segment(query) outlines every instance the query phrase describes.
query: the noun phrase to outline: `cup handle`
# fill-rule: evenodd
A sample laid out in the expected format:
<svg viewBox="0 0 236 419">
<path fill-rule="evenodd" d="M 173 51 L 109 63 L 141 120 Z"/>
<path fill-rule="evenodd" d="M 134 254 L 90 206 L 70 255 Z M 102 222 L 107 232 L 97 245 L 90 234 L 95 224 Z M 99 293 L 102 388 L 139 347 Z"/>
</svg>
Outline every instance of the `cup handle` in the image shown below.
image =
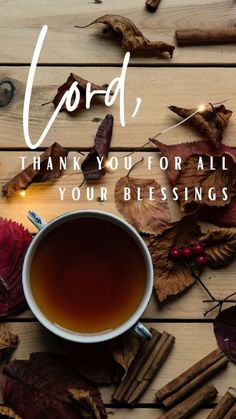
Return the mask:
<svg viewBox="0 0 236 419">
<path fill-rule="evenodd" d="M 133 325 L 132 332 L 140 338 L 145 341 L 150 340 L 152 338 L 152 334 L 150 332 L 141 322 L 137 322 L 134 326 Z"/>
<path fill-rule="evenodd" d="M 47 223 L 44 221 L 42 217 L 41 217 L 35 212 L 31 210 L 27 213 L 28 220 L 29 219 L 38 230 L 40 230 L 44 227 L 45 227 Z"/>
</svg>

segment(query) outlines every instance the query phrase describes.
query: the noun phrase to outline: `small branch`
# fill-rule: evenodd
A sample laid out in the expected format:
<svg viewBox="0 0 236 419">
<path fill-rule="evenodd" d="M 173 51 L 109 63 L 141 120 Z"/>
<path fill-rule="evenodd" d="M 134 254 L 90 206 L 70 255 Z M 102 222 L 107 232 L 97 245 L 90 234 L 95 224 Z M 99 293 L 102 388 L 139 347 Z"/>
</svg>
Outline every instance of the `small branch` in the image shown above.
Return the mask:
<svg viewBox="0 0 236 419">
<path fill-rule="evenodd" d="M 133 169 L 138 165 L 144 161 L 144 158 L 141 159 L 141 160 L 137 162 L 131 167 L 126 176 L 128 177 Z"/>
</svg>

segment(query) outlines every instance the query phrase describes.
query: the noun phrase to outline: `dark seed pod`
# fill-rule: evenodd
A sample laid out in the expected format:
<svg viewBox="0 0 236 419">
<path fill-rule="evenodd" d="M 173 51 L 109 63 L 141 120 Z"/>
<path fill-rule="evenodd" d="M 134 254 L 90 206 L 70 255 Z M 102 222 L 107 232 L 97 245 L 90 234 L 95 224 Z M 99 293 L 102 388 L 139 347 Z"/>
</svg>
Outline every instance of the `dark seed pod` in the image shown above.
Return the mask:
<svg viewBox="0 0 236 419">
<path fill-rule="evenodd" d="M 2 80 L 0 83 L 0 107 L 4 107 L 8 105 L 11 101 L 14 95 L 15 88 L 12 82 L 7 80 Z"/>
</svg>

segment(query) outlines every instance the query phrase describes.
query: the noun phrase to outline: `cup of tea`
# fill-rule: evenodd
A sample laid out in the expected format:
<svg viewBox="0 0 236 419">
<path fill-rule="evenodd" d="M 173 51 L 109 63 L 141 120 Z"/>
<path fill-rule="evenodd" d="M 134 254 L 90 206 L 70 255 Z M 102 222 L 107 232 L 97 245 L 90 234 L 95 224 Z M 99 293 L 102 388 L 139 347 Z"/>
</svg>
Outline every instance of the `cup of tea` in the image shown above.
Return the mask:
<svg viewBox="0 0 236 419">
<path fill-rule="evenodd" d="M 146 340 L 151 337 L 150 333 L 139 321 L 149 302 L 153 287 L 153 267 L 151 257 L 145 243 L 134 228 L 118 217 L 109 213 L 99 211 L 85 210 L 63 214 L 46 224 L 42 218 L 33 211 L 28 212 L 29 218 L 39 230 L 30 245 L 25 257 L 23 269 L 23 290 L 29 307 L 41 324 L 53 333 L 67 340 L 83 343 L 91 343 L 100 342 L 112 339 L 131 329 Z"/>
</svg>

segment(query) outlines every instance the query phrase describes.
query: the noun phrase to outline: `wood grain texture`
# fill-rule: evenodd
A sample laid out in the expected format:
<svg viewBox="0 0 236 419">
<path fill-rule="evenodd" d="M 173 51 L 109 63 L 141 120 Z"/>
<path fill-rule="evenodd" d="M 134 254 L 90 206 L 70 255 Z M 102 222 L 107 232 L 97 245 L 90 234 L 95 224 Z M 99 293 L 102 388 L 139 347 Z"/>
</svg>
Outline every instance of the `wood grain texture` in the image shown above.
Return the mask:
<svg viewBox="0 0 236 419">
<path fill-rule="evenodd" d="M 213 103 L 229 99 L 231 100 L 225 105 L 236 112 L 236 95 L 233 88 L 236 84 L 236 74 L 235 69 L 218 68 L 216 71 L 211 68 L 133 68 L 129 67 L 127 73 L 125 94 L 126 128 L 121 127 L 119 116 L 119 100 L 110 108 L 105 108 L 102 97 L 93 102 L 90 110 L 84 110 L 74 117 L 72 117 L 62 111 L 58 116 L 42 145 L 43 146 L 49 145 L 56 140 L 66 147 L 91 147 L 99 122 L 93 122 L 95 118 L 103 118 L 108 113 L 113 113 L 115 121 L 111 147 L 120 148 L 128 147 L 134 148 L 142 146 L 150 137 L 180 121 L 179 117 L 168 110 L 168 106 L 173 105 L 189 108 L 196 107 L 202 104 Z M 38 67 L 32 95 L 30 115 L 30 135 L 33 143 L 39 138 L 54 110 L 54 105 L 40 106 L 46 102 L 52 100 L 58 88 L 67 78 L 71 71 L 87 79 L 100 84 L 110 81 L 120 74 L 120 69 L 115 67 L 109 68 L 70 67 L 52 68 Z M 23 104 L 28 71 L 28 67 L 2 67 L 0 71 L 0 80 L 11 79 L 16 87 L 14 98 L 8 106 L 0 109 L 0 148 L 26 147 L 22 126 Z M 186 123 L 160 137 L 161 141 L 171 144 L 197 140 L 202 138 Z M 235 146 L 236 128 L 235 115 L 233 114 L 228 127 L 224 134 L 224 142 Z M 142 99 L 142 104 L 136 118 L 132 118 L 136 99 L 139 95 Z"/>
<path fill-rule="evenodd" d="M 124 15 L 133 20 L 136 24 L 150 40 L 161 40 L 171 43 L 175 43 L 174 33 L 176 29 L 207 28 L 216 27 L 221 28 L 234 27 L 236 20 L 236 9 L 232 0 L 190 0 L 165 0 L 160 3 L 157 13 L 151 14 L 145 10 L 144 0 L 113 0 L 112 3 L 104 0 L 101 4 L 88 0 L 72 0 L 68 1 L 60 0 L 43 0 L 39 2 L 28 0 L 24 0 L 19 8 L 18 0 L 7 0 L 2 3 L 1 12 L 0 47 L 1 53 L 0 63 L 30 63 L 32 55 L 41 27 L 45 24 L 50 26 L 40 59 L 40 63 L 87 63 L 100 64 L 119 63 L 123 61 L 123 53 L 117 41 L 109 39 L 102 34 L 103 25 L 97 25 L 84 29 L 75 29 L 74 25 L 86 25 L 100 16 L 109 13 Z M 134 64 L 185 63 L 236 63 L 235 45 L 228 45 L 223 48 L 219 46 L 207 46 L 191 48 L 176 48 L 173 60 L 148 55 L 144 56 L 139 54 L 131 59 Z"/>
<path fill-rule="evenodd" d="M 32 231 L 35 231 L 33 226 L 28 220 L 26 216 L 29 209 L 32 209 L 39 213 L 46 221 L 49 221 L 57 216 L 69 211 L 74 211 L 92 208 L 113 213 L 122 217 L 116 207 L 114 200 L 114 190 L 116 182 L 119 178 L 127 173 L 123 165 L 123 160 L 120 160 L 120 168 L 112 173 L 108 173 L 97 183 L 90 183 L 81 187 L 81 199 L 78 201 L 73 201 L 71 194 L 73 188 L 78 186 L 82 180 L 81 174 L 77 175 L 72 166 L 72 162 L 73 156 L 78 156 L 78 153 L 71 152 L 69 156 L 68 163 L 68 169 L 61 178 L 54 183 L 44 184 L 36 184 L 29 187 L 24 198 L 17 194 L 13 197 L 8 199 L 0 196 L 0 212 L 2 217 L 10 218 L 21 223 L 27 227 Z M 175 300 L 158 307 L 155 296 L 151 301 L 148 308 L 144 314 L 144 318 L 151 318 L 158 319 L 163 318 L 176 319 L 202 319 L 205 311 L 212 306 L 202 302 L 206 296 L 205 291 L 196 283 L 188 292 Z M 236 267 L 236 260 L 222 270 L 215 270 L 207 269 L 202 276 L 211 291 L 220 298 L 223 298 L 235 291 L 234 274 Z M 144 157 L 144 163 L 137 166 L 133 172 L 132 176 L 144 178 L 154 178 L 163 186 L 168 188 L 168 184 L 165 173 L 159 169 L 159 155 L 150 153 L 139 152 L 133 158 L 134 163 Z M 20 171 L 20 163 L 19 156 L 26 156 L 29 164 L 32 162 L 32 155 L 36 157 L 39 153 L 5 151 L 0 153 L 0 187 L 7 181 Z M 172 220 L 177 220 L 181 215 L 177 204 L 173 202 L 169 191 L 169 203 Z M 100 187 L 107 187 L 108 195 L 108 200 L 105 202 L 98 202 L 97 199 L 100 195 Z M 88 201 L 86 197 L 86 186 L 94 186 L 94 201 Z M 58 187 L 66 187 L 65 200 L 61 202 Z M 147 156 L 153 156 L 153 168 L 149 172 L 147 168 Z M 111 153 L 111 156 L 121 157 L 124 153 L 121 152 Z M 207 318 L 214 318 L 215 311 Z M 27 312 L 22 317 L 30 317 Z M 207 228 L 207 224 L 203 224 L 203 229 Z"/>
<path fill-rule="evenodd" d="M 142 403 L 155 403 L 155 392 L 160 388 L 217 347 L 211 324 L 199 324 L 201 323 L 189 324 L 185 323 L 179 324 L 171 324 L 162 322 L 161 324 L 145 323 L 149 326 L 157 327 L 160 332 L 164 330 L 172 334 L 176 337 L 176 342 L 167 362 L 164 365 L 140 401 Z M 10 326 L 13 331 L 19 335 L 20 343 L 17 349 L 12 356 L 12 358 L 27 359 L 31 352 L 40 351 L 55 351 L 60 352 L 61 348 L 56 343 L 53 336 L 49 333 L 38 323 L 11 323 Z M 228 387 L 234 386 L 236 366 L 230 363 L 225 370 L 219 373 L 216 377 L 211 380 L 219 391 L 219 397 L 223 395 Z M 112 392 L 112 388 L 102 388 L 103 399 L 106 403 L 110 403 L 110 399 Z"/>
</svg>

